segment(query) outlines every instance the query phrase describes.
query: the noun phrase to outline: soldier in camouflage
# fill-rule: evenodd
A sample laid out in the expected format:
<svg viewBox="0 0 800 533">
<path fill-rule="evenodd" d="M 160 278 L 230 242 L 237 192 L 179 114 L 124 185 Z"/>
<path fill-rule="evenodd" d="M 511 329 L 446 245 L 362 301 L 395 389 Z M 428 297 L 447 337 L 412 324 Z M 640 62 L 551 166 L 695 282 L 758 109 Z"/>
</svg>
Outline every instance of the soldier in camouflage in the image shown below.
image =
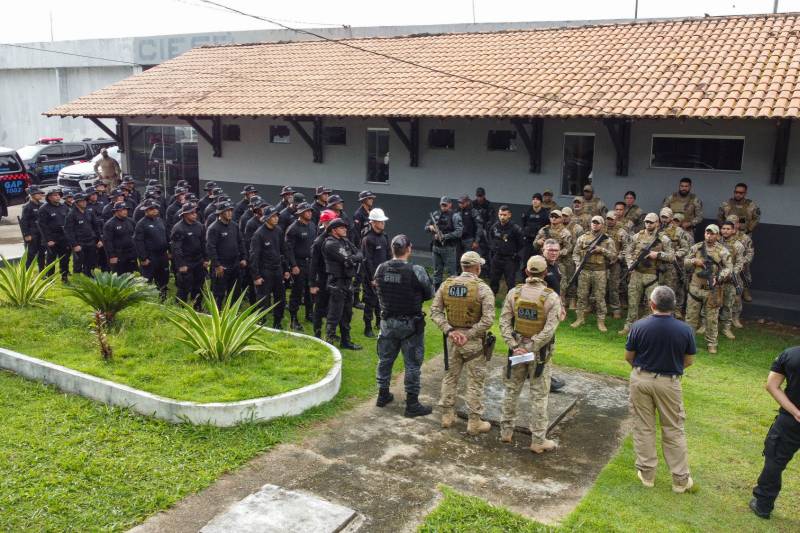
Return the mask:
<svg viewBox="0 0 800 533">
<path fill-rule="evenodd" d="M 668 286 L 676 293 L 676 305 L 675 314 L 676 318 L 682 318 L 682 305 L 685 300 L 685 293 L 684 284 L 681 279 L 685 280 L 683 260 L 694 242 L 689 234 L 678 225 L 674 223 L 674 214 L 670 208 L 666 207 L 660 210 L 660 219 L 662 232 L 670 239 L 675 258 L 671 264 L 662 264 L 662 269 L 659 276 L 659 284 Z M 683 300 L 677 299 L 680 292 L 683 296 Z"/>
<path fill-rule="evenodd" d="M 732 325 L 736 328 L 742 328 L 743 326 L 740 321 L 743 300 L 749 302 L 753 300 L 750 295 L 748 286 L 750 274 L 750 266 L 754 257 L 754 247 L 752 238 L 742 231 L 736 215 L 728 215 L 727 221 L 733 223 L 735 230 L 734 234 L 731 238 L 738 241 L 742 244 L 744 250 L 743 254 L 742 281 L 744 290 L 740 298 L 737 299 L 733 312 Z"/>
<path fill-rule="evenodd" d="M 542 206 L 550 212 L 561 209 L 560 207 L 553 199 L 553 192 L 549 189 L 545 189 L 542 193 Z"/>
<path fill-rule="evenodd" d="M 720 241 L 731 255 L 732 275 L 723 281 L 723 300 L 719 318 L 722 333 L 726 338 L 734 340 L 735 336 L 731 329 L 734 311 L 737 307 L 741 309 L 740 299 L 741 295 L 740 291 L 742 287 L 741 274 L 744 262 L 745 250 L 743 245 L 735 238 L 736 228 L 733 222 L 727 221 L 722 224 L 720 231 L 721 237 Z"/>
<path fill-rule="evenodd" d="M 645 217 L 645 229 L 635 234 L 632 238 L 625 253 L 628 270 L 634 265 L 645 250 L 652 244 L 648 253 L 640 260 L 635 268 L 630 274 L 628 286 L 628 312 L 625 325 L 618 333 L 625 336 L 629 333 L 631 324 L 638 319 L 639 309 L 643 298 L 649 299 L 652 292 L 656 285 L 659 266 L 672 263 L 674 259 L 674 255 L 669 238 L 658 230 L 659 217 L 654 213 L 648 213 Z"/>
<path fill-rule="evenodd" d="M 544 244 L 547 239 L 555 239 L 559 244 L 560 248 L 558 262 L 561 272 L 568 272 L 571 264 L 574 273 L 574 264 L 572 261 L 571 253 L 574 245 L 571 232 L 563 225 L 562 211 L 556 209 L 549 213 L 550 224 L 540 229 L 535 239 L 534 243 L 537 249 L 544 249 Z M 567 289 L 566 284 L 569 279 L 565 276 L 561 276 L 560 285 L 560 293 L 565 295 Z"/>
<path fill-rule="evenodd" d="M 604 220 L 602 216 L 596 215 L 591 219 L 589 232 L 585 233 L 578 238 L 573 251 L 573 261 L 577 267 L 583 261 L 584 265 L 579 275 L 577 292 L 578 296 L 576 319 L 570 326 L 576 328 L 584 324 L 586 314 L 590 312 L 589 299 L 590 293 L 594 301 L 597 314 L 597 327 L 602 332 L 606 332 L 605 319 L 607 309 L 605 300 L 609 265 L 617 256 L 617 251 L 613 240 L 605 233 Z M 589 252 L 593 244 L 594 248 Z"/>
<path fill-rule="evenodd" d="M 562 214 L 562 224 L 570 233 L 572 238 L 570 248 L 564 252 L 571 259 L 565 262 L 565 268 L 562 273 L 562 280 L 566 278 L 562 285 L 561 297 L 563 302 L 568 302 L 568 308 L 573 311 L 576 306 L 575 302 L 576 298 L 576 289 L 574 286 L 567 288 L 565 283 L 573 276 L 575 269 L 575 264 L 571 260 L 573 249 L 573 245 L 586 229 L 588 230 L 588 225 L 584 227 L 579 224 L 577 220 L 572 218 L 574 213 L 571 207 L 565 207 L 561 210 Z"/>
<path fill-rule="evenodd" d="M 561 302 L 557 294 L 547 286 L 543 278 L 547 270 L 547 262 L 542 256 L 532 256 L 527 263 L 525 283 L 509 291 L 504 301 L 500 318 L 500 328 L 503 338 L 514 355 L 522 355 L 530 352 L 535 355 L 535 361 L 514 365 L 511 369 L 511 376 L 505 380 L 505 393 L 502 405 L 501 428 L 501 442 L 512 443 L 519 395 L 526 379 L 530 378 L 530 392 L 531 414 L 530 427 L 532 438 L 530 449 L 534 454 L 556 449 L 557 443 L 547 438 L 548 418 L 547 409 L 550 386 L 551 366 L 549 362 L 552 356 L 555 332 L 560 322 Z"/>
<path fill-rule="evenodd" d="M 594 216 L 599 216 L 603 217 L 608 210 L 605 205 L 599 197 L 594 195 L 593 185 L 587 184 L 582 188 L 584 204 L 584 211 L 589 217 Z"/>
<path fill-rule="evenodd" d="M 494 294 L 488 285 L 480 279 L 481 266 L 486 262 L 477 252 L 469 251 L 460 256 L 462 274 L 446 279 L 436 293 L 431 306 L 431 319 L 446 334 L 449 364 L 442 382 L 439 406 L 442 410 L 442 428 L 450 428 L 455 422 L 454 408 L 458 384 L 462 370 L 466 370 L 467 378 L 465 402 L 469 410 L 467 432 L 471 435 L 489 432 L 491 426 L 489 422 L 481 420 L 483 409 L 484 384 L 488 360 L 484 356 L 484 341 L 494 319 Z"/>
<path fill-rule="evenodd" d="M 732 215 L 736 215 L 742 231 L 749 235 L 753 232 L 760 220 L 761 212 L 759 207 L 753 200 L 746 198 L 747 190 L 747 185 L 744 183 L 738 183 L 735 187 L 733 197 L 721 204 L 718 213 L 718 219 L 721 223 L 725 222 L 728 216 Z"/>
<path fill-rule="evenodd" d="M 609 211 L 606 215 L 606 232 L 614 243 L 617 252 L 615 257 L 610 261 L 608 273 L 608 305 L 615 319 L 621 318 L 621 301 L 620 297 L 623 269 L 626 264 L 625 251 L 631 238 L 630 234 L 623 225 L 617 213 Z"/>
<path fill-rule="evenodd" d="M 573 200 L 572 215 L 572 219 L 585 230 L 589 229 L 592 215 L 591 211 L 587 209 L 584 197 L 580 196 L 576 196 Z"/>
<path fill-rule="evenodd" d="M 680 180 L 678 191 L 665 198 L 661 207 L 669 207 L 674 213 L 681 213 L 684 215 L 683 228 L 690 233 L 693 233 L 694 227 L 700 224 L 703 219 L 703 206 L 702 202 L 695 194 L 691 192 L 692 182 L 690 178 L 685 177 Z"/>
<path fill-rule="evenodd" d="M 722 289 L 721 282 L 729 277 L 733 269 L 730 253 L 718 240 L 720 230 L 716 224 L 709 224 L 704 233 L 704 241 L 694 244 L 684 261 L 687 268 L 692 268 L 692 274 L 689 286 L 689 297 L 687 301 L 686 322 L 696 330 L 700 324 L 701 312 L 705 311 L 705 340 L 710 354 L 717 354 L 719 309 L 722 304 Z"/>
<path fill-rule="evenodd" d="M 634 233 L 643 229 L 644 221 L 643 223 L 644 213 L 640 207 L 636 203 L 636 193 L 633 191 L 627 191 L 624 196 L 623 209 L 623 215 L 625 227 L 629 233 Z"/>
</svg>

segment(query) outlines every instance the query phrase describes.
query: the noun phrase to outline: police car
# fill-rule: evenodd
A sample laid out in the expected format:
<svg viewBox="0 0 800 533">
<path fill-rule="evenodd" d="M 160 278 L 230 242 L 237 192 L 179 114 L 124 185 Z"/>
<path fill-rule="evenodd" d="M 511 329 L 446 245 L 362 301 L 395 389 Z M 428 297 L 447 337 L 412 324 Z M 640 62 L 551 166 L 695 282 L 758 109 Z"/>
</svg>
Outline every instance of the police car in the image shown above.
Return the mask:
<svg viewBox="0 0 800 533">
<path fill-rule="evenodd" d="M 74 192 L 83 191 L 94 183 L 96 176 L 94 169 L 94 164 L 103 156 L 99 153 L 89 161 L 64 167 L 58 172 L 57 183 L 64 191 L 69 190 Z M 113 158 L 119 163 L 121 163 L 121 157 L 118 146 L 113 146 L 107 149 L 109 157 Z"/>
<path fill-rule="evenodd" d="M 7 216 L 6 208 L 9 203 L 20 203 L 14 201 L 20 199 L 24 199 L 25 195 L 25 191 L 31 183 L 31 179 L 27 172 L 21 159 L 14 149 L 0 146 L 0 217 Z"/>
<path fill-rule="evenodd" d="M 63 168 L 77 163 L 89 161 L 94 156 L 99 153 L 102 148 L 115 145 L 115 141 L 108 139 L 86 139 L 76 142 L 64 142 L 63 138 L 55 137 L 39 138 L 36 143 L 22 147 L 17 150 L 31 176 L 38 185 L 55 184 L 59 171 Z"/>
</svg>

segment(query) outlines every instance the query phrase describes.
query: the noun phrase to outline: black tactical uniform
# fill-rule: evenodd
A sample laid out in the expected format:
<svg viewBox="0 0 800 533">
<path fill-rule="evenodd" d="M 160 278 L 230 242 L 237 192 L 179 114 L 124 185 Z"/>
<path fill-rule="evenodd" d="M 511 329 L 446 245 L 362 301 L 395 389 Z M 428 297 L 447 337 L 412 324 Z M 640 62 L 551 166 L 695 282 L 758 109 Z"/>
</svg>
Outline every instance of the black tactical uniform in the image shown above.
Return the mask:
<svg viewBox="0 0 800 533">
<path fill-rule="evenodd" d="M 460 246 L 457 256 L 459 257 L 468 251 L 473 251 L 473 243 L 481 243 L 485 238 L 485 232 L 483 220 L 478 210 L 471 206 L 464 208 L 460 208 L 461 219 L 463 227 Z"/>
<path fill-rule="evenodd" d="M 277 304 L 273 310 L 273 327 L 280 330 L 285 304 L 284 274 L 287 270 L 285 262 L 286 250 L 284 233 L 279 226 L 270 227 L 267 222 L 276 212 L 275 208 L 267 208 L 262 218 L 265 222 L 255 233 L 252 238 L 249 252 L 250 268 L 258 298 L 261 299 L 263 307 L 268 308 L 273 301 Z M 255 284 L 258 279 L 262 280 L 260 285 Z"/>
<path fill-rule="evenodd" d="M 321 233 L 317 235 L 311 246 L 311 255 L 309 277 L 309 287 L 318 289 L 314 299 L 313 329 L 316 337 L 321 338 L 322 319 L 327 316 L 328 309 L 329 295 L 327 287 L 327 273 L 325 269 L 325 262 L 322 249 L 324 242 L 328 235 L 326 230 L 320 229 Z"/>
<path fill-rule="evenodd" d="M 335 339 L 337 325 L 341 334 L 340 347 L 355 350 L 362 348 L 351 342 L 350 329 L 350 322 L 352 318 L 353 292 L 353 279 L 363 256 L 348 237 L 336 238 L 331 234 L 325 240 L 322 247 L 326 271 L 328 276 L 327 283 L 329 294 L 328 311 L 326 321 L 326 335 L 330 342 Z M 338 219 L 329 224 L 329 232 L 338 227 L 347 226 L 345 221 Z"/>
<path fill-rule="evenodd" d="M 549 224 L 549 210 L 541 206 L 539 211 L 534 211 L 532 207 L 528 207 L 522 216 L 521 225 L 525 242 L 525 249 L 522 258 L 523 263 L 536 252 L 534 244 L 536 236 L 541 228 Z"/>
<path fill-rule="evenodd" d="M 137 271 L 136 258 L 136 250 L 134 240 L 135 224 L 129 217 L 121 218 L 116 215 L 106 222 L 103 228 L 103 241 L 110 267 L 116 274 L 131 273 Z M 115 205 L 115 212 L 119 211 L 120 203 Z M 117 258 L 117 263 L 112 263 L 112 258 Z"/>
<path fill-rule="evenodd" d="M 238 223 L 240 219 L 249 208 L 250 198 L 254 195 L 258 193 L 255 187 L 250 184 L 243 189 L 242 193 L 244 196 L 236 205 L 233 214 L 233 221 Z"/>
<path fill-rule="evenodd" d="M 380 323 L 380 309 L 377 294 L 373 284 L 375 272 L 379 265 L 391 258 L 389 238 L 384 232 L 378 233 L 368 224 L 360 245 L 364 261 L 361 268 L 364 288 L 364 311 L 363 315 L 365 326 L 365 337 L 375 337 L 372 328 L 373 315 L 377 327 Z"/>
<path fill-rule="evenodd" d="M 206 252 L 210 262 L 210 273 L 213 293 L 218 305 L 221 306 L 227 296 L 236 286 L 240 286 L 242 278 L 242 268 L 239 263 L 247 258 L 240 230 L 235 222 L 224 223 L 219 217 L 207 230 L 206 241 Z M 217 273 L 217 269 L 220 265 L 224 269 L 221 277 Z"/>
<path fill-rule="evenodd" d="M 149 281 L 155 283 L 159 290 L 162 301 L 166 298 L 169 275 L 169 265 L 168 254 L 169 244 L 166 226 L 162 218 L 157 214 L 152 218 L 146 216 L 136 223 L 134 234 L 134 240 L 138 257 L 140 262 L 142 275 Z M 157 202 L 146 203 L 147 208 L 158 208 Z"/>
<path fill-rule="evenodd" d="M 490 286 L 495 295 L 498 291 L 500 279 L 505 278 L 508 291 L 516 285 L 516 278 L 519 267 L 519 253 L 524 247 L 524 241 L 522 232 L 519 226 L 510 221 L 504 225 L 498 220 L 491 227 L 488 233 L 488 237 L 491 256 L 491 265 Z"/>
<path fill-rule="evenodd" d="M 67 281 L 69 273 L 70 251 L 64 231 L 64 227 L 69 209 L 66 205 L 58 203 L 54 204 L 49 201 L 50 195 L 48 195 L 48 200 L 39 208 L 37 216 L 39 228 L 41 232 L 41 242 L 46 248 L 46 263 L 50 264 L 58 260 L 62 280 Z M 49 245 L 50 241 L 54 244 Z"/>
<path fill-rule="evenodd" d="M 301 300 L 305 303 L 305 317 L 307 321 L 311 321 L 313 316 L 313 305 L 310 291 L 309 278 L 311 255 L 311 247 L 316 237 L 316 230 L 311 222 L 307 223 L 298 218 L 286 231 L 286 259 L 291 270 L 296 266 L 299 270 L 298 274 L 292 274 L 293 283 L 289 305 L 289 309 L 293 329 L 302 330 L 297 318 Z M 306 203 L 304 207 L 311 208 Z"/>
<path fill-rule="evenodd" d="M 102 234 L 102 223 L 91 208 L 81 209 L 74 204 L 67 216 L 64 230 L 70 251 L 80 245 L 80 251 L 73 253 L 73 271 L 88 276 L 92 276 L 92 272 L 98 265 L 98 251 L 97 244 Z"/>
<path fill-rule="evenodd" d="M 39 209 L 45 204 L 42 202 L 36 202 L 30 198 L 24 205 L 22 209 L 22 213 L 19 221 L 20 227 L 25 243 L 25 248 L 27 252 L 26 266 L 30 266 L 33 261 L 37 261 L 40 270 L 44 268 L 45 262 L 45 253 L 46 247 L 42 241 L 42 237 L 38 224 L 38 215 Z"/>
<path fill-rule="evenodd" d="M 195 300 L 199 306 L 199 299 L 206 275 L 206 268 L 204 264 L 206 260 L 205 232 L 202 224 L 198 222 L 190 223 L 183 219 L 176 223 L 171 232 L 171 239 L 173 259 L 176 272 L 177 299 L 184 301 Z M 185 207 L 182 211 L 196 209 L 196 206 Z M 185 266 L 186 270 L 182 271 Z"/>
</svg>

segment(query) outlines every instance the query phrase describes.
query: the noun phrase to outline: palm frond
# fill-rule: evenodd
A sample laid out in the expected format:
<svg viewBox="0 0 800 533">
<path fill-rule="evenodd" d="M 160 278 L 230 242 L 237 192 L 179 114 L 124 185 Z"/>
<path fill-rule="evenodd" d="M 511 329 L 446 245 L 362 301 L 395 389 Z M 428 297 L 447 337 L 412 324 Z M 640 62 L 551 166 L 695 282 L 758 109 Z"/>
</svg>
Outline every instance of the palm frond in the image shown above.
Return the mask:
<svg viewBox="0 0 800 533">
<path fill-rule="evenodd" d="M 118 314 L 127 308 L 152 299 L 157 295 L 157 290 L 144 279 L 133 274 L 126 274 L 120 275 L 110 272 L 95 271 L 93 278 L 79 275 L 74 276 L 70 286 L 66 287 L 68 292 L 89 306 L 96 312 L 102 313 L 106 318 L 106 322 L 112 322 Z"/>
<path fill-rule="evenodd" d="M 35 262 L 31 262 L 30 266 L 26 266 L 27 262 L 27 249 L 18 261 L 14 262 L 0 256 L 2 263 L 0 270 L 0 299 L 8 304 L 16 307 L 41 306 L 52 301 L 46 296 L 56 281 L 50 275 L 55 267 L 55 263 L 50 264 L 40 271 Z"/>
</svg>

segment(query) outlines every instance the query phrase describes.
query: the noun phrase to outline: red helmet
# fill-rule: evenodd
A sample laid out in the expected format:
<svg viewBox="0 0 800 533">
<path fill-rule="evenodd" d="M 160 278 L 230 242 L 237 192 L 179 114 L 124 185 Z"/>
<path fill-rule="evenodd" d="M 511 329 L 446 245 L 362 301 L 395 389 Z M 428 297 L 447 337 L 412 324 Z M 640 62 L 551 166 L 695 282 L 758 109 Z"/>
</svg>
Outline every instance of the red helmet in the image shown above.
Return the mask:
<svg viewBox="0 0 800 533">
<path fill-rule="evenodd" d="M 320 218 L 320 223 L 324 223 L 329 222 L 339 217 L 338 216 L 333 210 L 326 210 L 321 213 Z"/>
</svg>

